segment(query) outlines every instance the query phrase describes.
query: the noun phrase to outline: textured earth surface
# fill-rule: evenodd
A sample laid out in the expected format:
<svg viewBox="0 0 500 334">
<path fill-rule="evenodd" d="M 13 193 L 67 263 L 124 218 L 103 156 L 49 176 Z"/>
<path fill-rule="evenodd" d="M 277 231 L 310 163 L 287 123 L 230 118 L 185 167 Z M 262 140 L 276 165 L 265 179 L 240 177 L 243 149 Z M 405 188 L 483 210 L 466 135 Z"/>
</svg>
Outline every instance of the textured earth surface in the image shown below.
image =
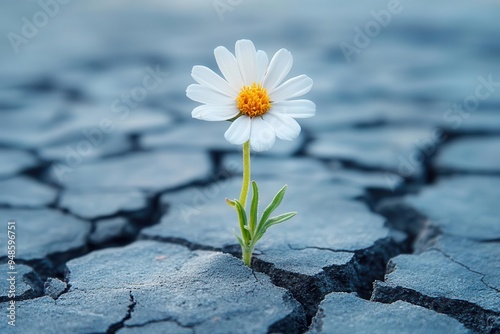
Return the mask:
<svg viewBox="0 0 500 334">
<path fill-rule="evenodd" d="M 313 5 L 298 1 L 209 1 L 74 2 L 52 1 L 0 4 L 0 57 L 0 286 L 0 333 L 121 333 L 500 333 L 500 95 L 498 3 L 482 0 L 471 4 L 424 1 L 367 1 L 354 4 L 321 0 Z M 239 197 L 242 168 L 240 149 L 224 140 L 227 123 L 194 121 L 189 114 L 196 104 L 184 97 L 192 66 L 202 64 L 214 68 L 213 49 L 222 44 L 232 50 L 236 39 L 249 38 L 270 54 L 285 46 L 295 57 L 291 75 L 308 74 L 314 81 L 314 88 L 306 97 L 317 104 L 317 116 L 299 121 L 303 131 L 295 141 L 277 141 L 272 150 L 252 156 L 252 176 L 260 185 L 262 208 L 284 184 L 289 185 L 280 212 L 298 211 L 298 215 L 284 224 L 271 228 L 256 248 L 251 270 L 239 260 L 240 250 L 232 231 L 238 228 L 235 214 L 223 199 Z M 8 221 L 15 221 L 15 269 L 9 266 Z M 15 301 L 15 326 L 9 325 L 11 302 Z"/>
</svg>

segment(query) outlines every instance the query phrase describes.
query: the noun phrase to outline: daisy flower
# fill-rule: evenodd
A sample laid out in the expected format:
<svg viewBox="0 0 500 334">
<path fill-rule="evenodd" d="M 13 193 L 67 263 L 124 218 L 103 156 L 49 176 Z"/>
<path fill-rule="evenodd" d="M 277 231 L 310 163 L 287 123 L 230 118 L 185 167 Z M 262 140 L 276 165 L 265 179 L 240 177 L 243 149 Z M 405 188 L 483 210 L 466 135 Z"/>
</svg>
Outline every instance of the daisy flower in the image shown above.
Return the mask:
<svg viewBox="0 0 500 334">
<path fill-rule="evenodd" d="M 215 58 L 224 78 L 204 66 L 194 66 L 191 75 L 197 83 L 189 86 L 186 93 L 189 98 L 204 105 L 195 108 L 191 113 L 194 118 L 210 121 L 232 121 L 224 137 L 232 144 L 243 145 L 243 174 L 242 187 L 239 199 L 230 200 L 226 199 L 227 203 L 237 211 L 241 235 L 234 234 L 241 247 L 243 263 L 251 267 L 253 251 L 257 243 L 263 236 L 269 227 L 282 223 L 294 217 L 297 212 L 290 212 L 271 217 L 272 212 L 280 205 L 286 190 L 286 185 L 278 192 L 259 218 L 258 210 L 259 202 L 259 191 L 256 181 L 251 181 L 250 147 L 257 151 L 269 150 L 274 144 L 276 137 L 285 140 L 294 140 L 300 133 L 301 129 L 295 118 L 314 117 L 316 107 L 314 103 L 308 100 L 290 100 L 311 91 L 312 80 L 304 74 L 282 82 L 292 67 L 293 59 L 289 51 L 282 49 L 277 52 L 269 63 L 265 51 L 257 51 L 250 40 L 238 40 L 235 46 L 235 56 L 221 45 L 214 50 Z M 250 185 L 252 189 L 251 205 L 248 211 L 246 206 Z"/>
<path fill-rule="evenodd" d="M 292 67 L 293 59 L 291 53 L 285 49 L 279 50 L 269 62 L 267 55 L 263 50 L 256 51 L 253 43 L 249 40 L 237 40 L 235 47 L 235 56 L 223 46 L 217 47 L 214 51 L 216 61 L 224 79 L 206 66 L 194 66 L 191 75 L 198 84 L 193 84 L 188 87 L 186 93 L 189 98 L 203 104 L 192 111 L 193 118 L 209 121 L 233 121 L 225 133 L 225 138 L 232 144 L 241 145 L 249 141 L 250 145 L 254 151 L 267 151 L 273 146 L 276 137 L 285 140 L 294 140 L 299 134 L 301 129 L 295 118 L 305 118 L 314 116 L 316 107 L 312 101 L 302 99 L 292 100 L 309 92 L 313 83 L 312 79 L 305 75 L 297 76 L 283 82 Z"/>
</svg>

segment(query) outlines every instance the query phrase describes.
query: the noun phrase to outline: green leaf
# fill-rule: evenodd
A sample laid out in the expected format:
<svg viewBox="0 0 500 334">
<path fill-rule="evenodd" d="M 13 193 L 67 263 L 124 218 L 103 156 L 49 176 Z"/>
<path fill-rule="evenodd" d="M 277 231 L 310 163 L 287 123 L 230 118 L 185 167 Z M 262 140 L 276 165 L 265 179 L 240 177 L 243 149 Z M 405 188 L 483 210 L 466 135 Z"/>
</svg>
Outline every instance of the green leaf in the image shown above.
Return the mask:
<svg viewBox="0 0 500 334">
<path fill-rule="evenodd" d="M 254 243 L 256 243 L 262 237 L 269 226 L 265 227 L 265 225 L 273 211 L 280 205 L 283 199 L 285 192 L 287 188 L 286 184 L 276 195 L 273 200 L 264 211 L 262 216 L 257 227 L 257 229 L 254 234 Z"/>
<path fill-rule="evenodd" d="M 294 217 L 297 213 L 298 212 L 289 212 L 271 218 L 264 224 L 268 227 L 281 223 Z"/>
<path fill-rule="evenodd" d="M 267 221 L 269 217 L 272 213 L 281 203 L 283 199 L 287 186 L 286 184 L 276 195 L 272 201 L 269 205 L 264 211 L 262 216 L 260 220 L 258 230 L 259 230 L 262 225 Z"/>
<path fill-rule="evenodd" d="M 227 198 L 225 200 L 227 204 L 231 206 L 231 207 L 235 207 L 235 205 L 234 201 L 230 200 Z"/>
<path fill-rule="evenodd" d="M 244 242 L 241 238 L 240 235 L 239 237 L 233 228 L 233 233 L 237 239 L 239 243 L 242 248 L 247 247 Z"/>
<path fill-rule="evenodd" d="M 252 181 L 252 193 L 253 191 L 252 197 L 250 213 L 250 220 L 249 229 L 252 236 L 253 237 L 255 233 L 256 226 L 258 213 L 258 209 L 259 195 L 257 183 L 254 181 Z"/>
<path fill-rule="evenodd" d="M 296 212 L 287 212 L 289 213 L 282 214 L 271 218 L 264 223 L 261 228 L 259 228 L 258 232 L 254 238 L 256 242 L 263 237 L 269 227 L 276 225 L 292 218 L 298 213 Z"/>
<path fill-rule="evenodd" d="M 234 200 L 235 206 L 235 208 L 238 214 L 239 223 L 242 236 L 243 240 L 245 243 L 245 245 L 248 245 L 251 239 L 250 233 L 247 229 L 246 227 L 247 223 L 247 218 L 246 211 L 238 200 Z"/>
</svg>

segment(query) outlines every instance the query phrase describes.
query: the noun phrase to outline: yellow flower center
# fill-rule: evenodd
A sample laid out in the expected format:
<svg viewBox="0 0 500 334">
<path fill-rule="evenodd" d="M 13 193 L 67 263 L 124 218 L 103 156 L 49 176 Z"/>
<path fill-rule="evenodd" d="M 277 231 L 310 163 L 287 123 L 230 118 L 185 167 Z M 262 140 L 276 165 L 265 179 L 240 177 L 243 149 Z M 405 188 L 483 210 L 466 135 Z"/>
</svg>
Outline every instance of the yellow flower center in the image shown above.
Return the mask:
<svg viewBox="0 0 500 334">
<path fill-rule="evenodd" d="M 250 86 L 243 86 L 238 95 L 236 99 L 238 108 L 242 114 L 246 115 L 252 118 L 255 117 L 264 115 L 271 107 L 270 98 L 268 94 L 266 89 L 259 84 L 254 83 Z"/>
</svg>

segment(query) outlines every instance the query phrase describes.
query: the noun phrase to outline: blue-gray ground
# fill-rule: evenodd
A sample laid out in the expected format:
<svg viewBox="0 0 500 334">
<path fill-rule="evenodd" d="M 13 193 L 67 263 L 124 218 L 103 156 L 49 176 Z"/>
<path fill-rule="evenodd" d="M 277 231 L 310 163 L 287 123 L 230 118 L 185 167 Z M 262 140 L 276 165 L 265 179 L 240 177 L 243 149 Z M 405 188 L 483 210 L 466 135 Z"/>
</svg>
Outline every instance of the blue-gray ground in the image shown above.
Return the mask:
<svg viewBox="0 0 500 334">
<path fill-rule="evenodd" d="M 500 333 L 500 44 L 499 6 L 487 0 L 466 5 L 453 2 L 412 1 L 350 3 L 287 1 L 179 1 L 160 2 L 47 2 L 2 5 L 0 31 L 5 36 L 0 43 L 0 195 L 1 247 L 0 284 L 0 333 Z M 317 103 L 317 117 L 301 121 L 302 134 L 295 142 L 278 142 L 272 150 L 253 157 L 253 177 L 261 186 L 261 207 L 287 182 L 288 190 L 281 210 L 300 212 L 293 220 L 271 229 L 258 246 L 251 270 L 242 264 L 232 230 L 237 229 L 236 216 L 223 199 L 238 197 L 241 171 L 239 148 L 224 141 L 223 134 L 228 124 L 191 120 L 190 111 L 197 105 L 185 97 L 192 66 L 201 64 L 216 68 L 212 50 L 222 44 L 232 50 L 235 40 L 247 37 L 270 55 L 283 46 L 292 52 L 295 62 L 291 75 L 308 74 L 316 83 L 307 97 Z M 16 327 L 8 324 L 7 239 L 7 220 L 16 221 Z M 52 14 L 43 25 L 43 8 Z"/>
</svg>

